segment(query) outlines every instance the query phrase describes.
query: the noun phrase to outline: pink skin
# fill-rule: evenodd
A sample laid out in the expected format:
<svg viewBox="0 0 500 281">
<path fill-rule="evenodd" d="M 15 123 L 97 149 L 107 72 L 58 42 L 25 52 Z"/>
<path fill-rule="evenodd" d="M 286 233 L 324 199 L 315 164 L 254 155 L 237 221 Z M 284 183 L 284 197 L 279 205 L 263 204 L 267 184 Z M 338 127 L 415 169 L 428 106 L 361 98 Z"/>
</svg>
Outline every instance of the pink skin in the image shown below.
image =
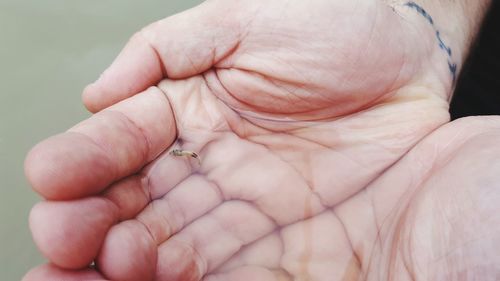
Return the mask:
<svg viewBox="0 0 500 281">
<path fill-rule="evenodd" d="M 471 118 L 447 124 L 450 83 L 445 59 L 439 56 L 433 33 L 422 23 L 409 23 L 379 1 L 341 1 L 319 0 L 293 3 L 286 1 L 238 1 L 216 0 L 149 26 L 134 36 L 110 68 L 84 92 L 84 104 L 96 114 L 68 131 L 38 144 L 26 158 L 26 173 L 35 190 L 49 200 L 34 206 L 29 220 L 34 240 L 52 264 L 38 267 L 27 274 L 24 280 L 66 280 L 99 279 L 126 280 L 263 280 L 406 280 L 412 277 L 426 280 L 465 276 L 489 276 L 499 262 L 497 238 L 500 232 L 498 169 L 500 122 L 497 118 Z M 202 162 L 168 153 L 173 147 L 198 152 Z M 95 259 L 97 268 L 86 268 Z"/>
</svg>

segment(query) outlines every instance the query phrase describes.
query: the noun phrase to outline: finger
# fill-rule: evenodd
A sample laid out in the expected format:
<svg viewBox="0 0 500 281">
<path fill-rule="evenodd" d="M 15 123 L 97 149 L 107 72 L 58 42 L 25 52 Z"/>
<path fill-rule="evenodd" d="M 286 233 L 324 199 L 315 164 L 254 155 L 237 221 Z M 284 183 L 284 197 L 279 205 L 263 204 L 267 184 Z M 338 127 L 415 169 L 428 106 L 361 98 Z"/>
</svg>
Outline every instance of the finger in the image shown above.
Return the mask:
<svg viewBox="0 0 500 281">
<path fill-rule="evenodd" d="M 177 79 L 192 76 L 204 72 L 226 56 L 237 46 L 240 32 L 238 27 L 242 25 L 242 21 L 236 24 L 228 22 L 227 5 L 219 5 L 214 1 L 208 1 L 200 6 L 157 22 L 145 28 L 133 37 L 113 63 L 101 76 L 96 82 L 90 85 L 84 90 L 83 97 L 84 103 L 90 111 L 96 112 L 156 84 L 164 77 Z"/>
<path fill-rule="evenodd" d="M 131 220 L 119 224 L 110 229 L 102 248 L 96 261 L 98 267 L 105 276 L 112 280 L 134 281 L 135 280 L 153 280 L 155 274 L 157 261 L 157 245 L 145 226 L 135 220 Z"/>
<path fill-rule="evenodd" d="M 280 232 L 276 231 L 246 246 L 239 252 L 233 256 L 216 270 L 213 274 L 222 273 L 226 273 L 238 268 L 248 266 L 253 266 L 267 268 L 280 268 L 282 264 L 280 264 L 284 249 L 280 234 Z"/>
<path fill-rule="evenodd" d="M 237 201 L 228 201 L 205 216 L 196 221 L 158 247 L 158 262 L 156 272 L 156 280 L 199 280 L 205 275 L 219 266 L 246 245 L 273 231 L 276 227 L 272 221 L 248 203 Z"/>
<path fill-rule="evenodd" d="M 169 104 L 163 93 L 158 88 L 151 88 L 141 94 L 116 105 L 90 118 L 71 129 L 67 132 L 49 139 L 39 144 L 28 154 L 25 164 L 26 174 L 34 189 L 47 199 L 62 200 L 82 197 L 98 193 L 111 183 L 135 172 L 155 158 L 172 143 L 176 135 L 175 121 Z"/>
<path fill-rule="evenodd" d="M 152 201 L 159 199 L 186 178 L 192 173 L 192 168 L 185 159 L 173 156 L 170 153 L 166 152 L 152 163 L 144 168 L 141 172 L 115 183 L 107 189 L 103 195 L 117 206 L 119 210 L 119 216 L 121 221 L 131 219 L 135 217 Z M 177 147 L 174 143 L 173 147 Z"/>
<path fill-rule="evenodd" d="M 250 244 L 233 256 L 213 273 L 215 277 L 224 280 L 226 273 L 234 274 L 234 270 L 241 268 L 254 268 L 283 269 L 291 280 L 357 280 L 360 273 L 360 264 L 353 253 L 341 222 L 332 212 L 328 211 L 310 219 L 302 221 L 283 227 L 280 232 L 275 232 Z M 248 270 L 248 274 L 253 273 Z"/>
<path fill-rule="evenodd" d="M 34 241 L 44 256 L 59 267 L 71 269 L 78 269 L 86 267 L 94 260 L 101 246 L 107 231 L 117 220 L 117 211 L 115 206 L 110 202 L 102 198 L 94 197 L 75 201 L 63 202 L 41 202 L 34 206 L 30 214 L 30 228 L 33 235 Z"/>
<path fill-rule="evenodd" d="M 152 260 L 156 258 L 156 247 L 165 241 L 171 234 L 176 232 L 195 218 L 206 213 L 220 203 L 221 199 L 216 189 L 200 176 L 191 176 L 178 185 L 164 197 L 154 201 L 138 216 L 137 220 L 124 222 L 114 226 L 107 236 L 98 259 L 99 268 L 110 278 L 114 280 L 147 280 L 154 277 L 155 268 Z M 142 262 L 136 261 L 137 257 L 149 261 L 146 265 Z M 148 241 L 146 243 L 140 241 Z"/>
<path fill-rule="evenodd" d="M 234 280 L 243 281 L 252 281 L 256 280 L 263 281 L 290 281 L 295 280 L 288 274 L 283 270 L 270 269 L 265 267 L 251 266 L 245 266 L 243 267 L 239 267 L 228 272 L 210 275 L 204 278 L 203 281 L 230 281 Z"/>
<path fill-rule="evenodd" d="M 51 264 L 45 264 L 35 268 L 31 270 L 23 277 L 22 281 L 51 281 L 56 280 L 73 281 L 92 280 L 94 281 L 105 280 L 105 278 L 95 270 L 90 268 L 78 270 L 68 270 L 59 268 Z"/>
<path fill-rule="evenodd" d="M 158 245 L 164 242 L 194 220 L 207 213 L 221 203 L 223 199 L 216 185 L 197 175 L 193 175 L 182 182 L 162 198 L 154 201 L 142 212 L 138 215 L 137 219 L 143 223 L 149 230 Z"/>
<path fill-rule="evenodd" d="M 361 277 L 361 264 L 354 254 L 342 223 L 333 212 L 327 211 L 308 220 L 298 222 L 285 227 L 281 231 L 281 236 L 283 243 L 284 252 L 280 263 L 283 269 L 296 279 L 303 280 L 359 280 Z"/>
<path fill-rule="evenodd" d="M 164 76 L 164 66 L 156 51 L 142 33 L 138 33 L 130 39 L 128 43 L 109 68 L 101 74 L 97 81 L 87 86 L 84 90 L 82 96 L 83 102 L 88 110 L 95 113 L 115 103 L 142 91 L 159 82 Z"/>
<path fill-rule="evenodd" d="M 141 173 L 129 177 L 115 183 L 104 192 L 103 196 L 115 204 L 118 209 L 118 216 L 120 221 L 128 220 L 134 217 L 146 206 L 150 203 L 150 198 L 148 192 L 148 183 L 147 176 Z"/>
</svg>

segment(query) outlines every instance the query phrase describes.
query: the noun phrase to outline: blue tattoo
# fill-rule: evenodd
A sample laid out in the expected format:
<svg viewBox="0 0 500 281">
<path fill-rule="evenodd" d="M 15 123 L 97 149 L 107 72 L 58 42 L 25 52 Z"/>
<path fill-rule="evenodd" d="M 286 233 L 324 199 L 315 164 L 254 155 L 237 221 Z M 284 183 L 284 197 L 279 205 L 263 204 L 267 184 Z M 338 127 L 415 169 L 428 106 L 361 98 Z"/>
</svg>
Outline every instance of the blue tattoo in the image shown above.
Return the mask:
<svg viewBox="0 0 500 281">
<path fill-rule="evenodd" d="M 414 2 L 409 2 L 404 5 L 415 10 L 416 11 L 426 19 L 431 25 L 434 28 L 437 41 L 438 41 L 439 47 L 441 49 L 446 52 L 446 53 L 448 57 L 448 64 L 449 70 L 453 78 L 453 82 L 455 82 L 457 74 L 457 64 L 453 62 L 452 54 L 452 50 L 451 49 L 443 40 L 439 31 L 435 25 L 433 20 L 432 18 L 421 6 Z"/>
</svg>

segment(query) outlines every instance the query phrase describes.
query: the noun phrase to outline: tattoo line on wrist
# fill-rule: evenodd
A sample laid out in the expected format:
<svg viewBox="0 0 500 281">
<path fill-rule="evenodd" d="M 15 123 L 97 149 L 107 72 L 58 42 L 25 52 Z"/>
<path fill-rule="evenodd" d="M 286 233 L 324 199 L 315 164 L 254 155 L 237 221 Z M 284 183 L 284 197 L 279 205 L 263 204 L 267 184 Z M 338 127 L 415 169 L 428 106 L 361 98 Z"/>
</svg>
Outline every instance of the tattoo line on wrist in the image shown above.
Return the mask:
<svg viewBox="0 0 500 281">
<path fill-rule="evenodd" d="M 441 36 L 440 32 L 435 25 L 433 20 L 429 13 L 422 7 L 416 3 L 412 1 L 405 3 L 405 6 L 415 10 L 429 22 L 433 28 L 435 32 L 436 38 L 439 44 L 439 48 L 446 52 L 448 58 L 447 63 L 448 61 L 448 66 L 454 82 L 455 82 L 457 74 L 457 64 L 453 61 L 451 48 L 444 42 Z"/>
</svg>

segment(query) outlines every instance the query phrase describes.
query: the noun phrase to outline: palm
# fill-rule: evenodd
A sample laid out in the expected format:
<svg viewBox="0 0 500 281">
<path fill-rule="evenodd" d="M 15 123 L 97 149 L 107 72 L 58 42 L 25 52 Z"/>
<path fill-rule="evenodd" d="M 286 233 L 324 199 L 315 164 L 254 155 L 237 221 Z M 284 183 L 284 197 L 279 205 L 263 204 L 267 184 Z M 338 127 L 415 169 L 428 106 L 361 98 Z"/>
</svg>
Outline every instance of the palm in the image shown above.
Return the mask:
<svg viewBox="0 0 500 281">
<path fill-rule="evenodd" d="M 263 274 L 262 280 L 273 271 L 293 273 L 296 277 L 316 276 L 313 280 L 321 280 L 321 274 L 343 274 L 353 255 L 345 240 L 339 243 L 343 250 L 334 252 L 342 262 L 335 268 L 315 260 L 315 254 L 323 249 L 324 245 L 312 243 L 320 236 L 337 235 L 342 237 L 341 225 L 332 210 L 337 206 L 363 189 L 393 163 L 429 130 L 446 120 L 446 108 L 444 103 L 431 99 L 422 101 L 421 105 L 386 104 L 337 119 L 305 122 L 276 121 L 249 113 L 239 114 L 215 97 L 203 78 L 196 77 L 182 82 L 164 81 L 160 86 L 168 94 L 178 126 L 178 142 L 173 146 L 199 152 L 203 160 L 200 168 L 196 161 L 165 154 L 147 168 L 155 201 L 138 216 L 138 220 L 149 226 L 160 222 L 161 227 L 150 227 L 158 245 L 162 262 L 168 277 L 187 278 L 183 274 L 192 270 L 192 264 L 179 260 L 178 255 L 170 255 L 177 246 L 200 254 L 190 256 L 201 271 L 193 280 L 205 275 L 220 271 L 234 271 L 241 279 L 247 273 L 250 281 L 257 277 L 253 274 Z M 433 107 L 428 119 L 413 120 L 412 114 Z M 317 233 L 314 229 L 331 228 L 333 233 Z M 257 273 L 246 265 L 263 266 Z M 121 245 L 113 249 L 117 255 L 123 255 Z M 178 180 L 165 184 L 165 179 L 171 177 Z M 319 267 L 328 267 L 327 271 L 313 266 L 316 261 Z M 182 96 L 171 94 L 179 92 L 189 93 Z M 217 253 L 211 253 L 215 250 L 211 245 L 218 245 Z M 190 109 L 196 109 L 195 115 Z"/>
<path fill-rule="evenodd" d="M 69 250 L 62 252 L 47 244 L 44 234 L 38 236 L 39 246 L 56 264 L 71 268 L 82 266 L 96 258 L 99 270 L 111 278 L 132 280 L 154 278 L 161 280 L 198 280 L 205 277 L 209 280 L 283 280 L 327 280 L 356 277 L 368 265 L 354 258 L 360 254 L 350 244 L 352 224 L 369 230 L 360 240 L 371 240 L 380 225 L 362 224 L 365 219 L 344 210 L 378 208 L 377 203 L 360 203 L 368 189 L 392 202 L 402 194 L 370 185 L 424 136 L 447 120 L 447 103 L 442 99 L 446 85 L 438 80 L 421 86 L 426 78 L 442 74 L 429 72 L 422 52 L 410 51 L 407 33 L 413 32 L 393 11 L 377 2 L 354 5 L 317 1 L 304 7 L 287 5 L 276 0 L 265 12 L 257 13 L 263 4 L 252 1 L 242 18 L 249 20 L 243 31 L 223 38 L 221 46 L 210 51 L 213 63 L 207 68 L 204 51 L 169 57 L 169 52 L 181 51 L 156 49 L 170 60 L 165 73 L 182 80 L 165 80 L 158 85 L 162 92 L 151 89 L 96 115 L 92 121 L 78 125 L 72 131 L 86 135 L 101 134 L 105 118 L 117 123 L 116 131 L 130 135 L 106 146 L 115 158 L 113 172 L 117 177 L 99 181 L 90 179 L 72 194 L 60 196 L 49 192 L 49 198 L 66 199 L 88 195 L 88 186 L 98 190 L 104 183 L 115 181 L 103 194 L 117 209 L 97 203 L 83 202 L 96 218 L 78 225 L 76 236 L 62 242 Z M 167 154 L 172 146 L 200 153 L 201 167 L 195 161 Z M 157 38 L 171 24 L 168 20 L 155 25 L 155 34 L 145 33 L 145 37 Z M 101 100 L 97 108 L 114 103 L 119 96 Z M 97 224 L 114 225 L 111 229 L 87 229 Z M 397 37 L 399 43 L 390 49 L 384 45 Z M 372 214 L 375 221 L 385 218 L 386 212 Z M 420 48 L 431 50 L 431 44 L 422 39 Z M 103 135 L 92 140 L 98 144 L 112 135 Z M 365 13 L 359 17 L 351 17 L 354 8 Z M 82 254 L 82 244 L 93 245 Z M 178 133 L 173 145 L 174 129 Z M 204 71 L 200 76 L 192 71 Z M 220 26 L 229 24 L 222 19 Z"/>
</svg>

